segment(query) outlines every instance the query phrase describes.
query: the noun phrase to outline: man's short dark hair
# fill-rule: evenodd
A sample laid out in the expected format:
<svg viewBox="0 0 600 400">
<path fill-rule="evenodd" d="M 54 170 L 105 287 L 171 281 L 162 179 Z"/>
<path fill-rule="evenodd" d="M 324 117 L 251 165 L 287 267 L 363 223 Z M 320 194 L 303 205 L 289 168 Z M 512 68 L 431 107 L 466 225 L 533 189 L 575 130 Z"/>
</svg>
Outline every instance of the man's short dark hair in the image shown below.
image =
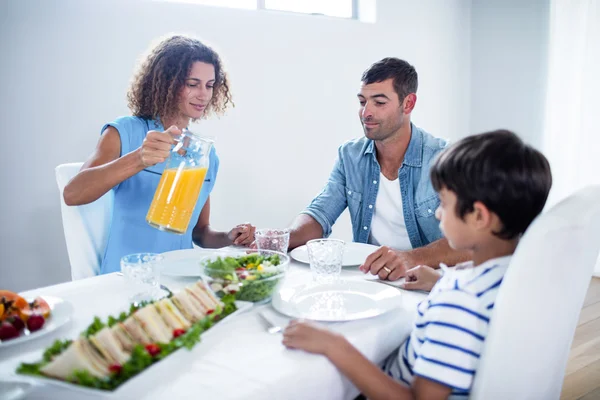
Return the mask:
<svg viewBox="0 0 600 400">
<path fill-rule="evenodd" d="M 548 161 L 543 154 L 525 143 L 510 130 L 497 130 L 467 137 L 459 141 L 440 154 L 431 168 L 430 175 L 434 189 L 439 192 L 443 188 L 454 192 L 457 197 L 456 213 L 461 218 L 474 210 L 474 203 L 479 201 L 498 216 L 502 223 L 502 229 L 494 234 L 503 239 L 512 239 L 523 233 L 538 214 L 542 211 L 552 184 L 551 170 Z"/>
<path fill-rule="evenodd" d="M 363 74 L 361 80 L 365 84 L 371 84 L 377 82 L 381 82 L 391 78 L 393 81 L 394 90 L 398 95 L 400 104 L 409 93 L 416 93 L 418 86 L 418 76 L 414 67 L 407 62 L 397 58 L 389 57 L 381 60 L 371 65 Z"/>
</svg>

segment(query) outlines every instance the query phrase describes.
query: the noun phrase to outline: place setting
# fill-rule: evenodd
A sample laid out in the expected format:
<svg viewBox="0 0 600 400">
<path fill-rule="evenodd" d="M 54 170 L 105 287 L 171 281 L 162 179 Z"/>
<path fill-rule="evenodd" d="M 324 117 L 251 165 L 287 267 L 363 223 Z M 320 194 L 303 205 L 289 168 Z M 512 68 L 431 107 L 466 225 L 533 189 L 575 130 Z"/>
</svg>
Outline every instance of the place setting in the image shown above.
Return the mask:
<svg viewBox="0 0 600 400">
<path fill-rule="evenodd" d="M 326 322 L 348 321 L 372 317 L 383 314 L 401 306 L 400 296 L 401 292 L 397 289 L 364 279 L 346 279 L 342 271 L 344 260 L 353 265 L 361 265 L 365 260 L 351 259 L 357 255 L 351 251 L 350 256 L 346 258 L 346 242 L 336 239 L 316 239 L 309 242 L 305 245 L 311 274 L 309 279 L 296 282 L 287 281 L 274 295 L 272 301 L 273 309 L 282 314 L 295 318 Z M 358 248 L 352 244 L 350 248 Z"/>
</svg>

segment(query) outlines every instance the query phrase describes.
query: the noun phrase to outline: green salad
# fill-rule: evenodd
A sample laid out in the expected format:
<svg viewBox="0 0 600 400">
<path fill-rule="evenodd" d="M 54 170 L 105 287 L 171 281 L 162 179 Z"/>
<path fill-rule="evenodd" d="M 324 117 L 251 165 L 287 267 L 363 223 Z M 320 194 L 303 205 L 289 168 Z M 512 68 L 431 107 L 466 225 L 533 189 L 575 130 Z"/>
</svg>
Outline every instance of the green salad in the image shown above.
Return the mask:
<svg viewBox="0 0 600 400">
<path fill-rule="evenodd" d="M 284 276 L 280 256 L 276 254 L 266 256 L 257 253 L 235 257 L 218 257 L 204 263 L 204 271 L 211 289 L 220 297 L 234 293 L 237 300 L 253 302 L 269 301 L 277 285 Z"/>
</svg>

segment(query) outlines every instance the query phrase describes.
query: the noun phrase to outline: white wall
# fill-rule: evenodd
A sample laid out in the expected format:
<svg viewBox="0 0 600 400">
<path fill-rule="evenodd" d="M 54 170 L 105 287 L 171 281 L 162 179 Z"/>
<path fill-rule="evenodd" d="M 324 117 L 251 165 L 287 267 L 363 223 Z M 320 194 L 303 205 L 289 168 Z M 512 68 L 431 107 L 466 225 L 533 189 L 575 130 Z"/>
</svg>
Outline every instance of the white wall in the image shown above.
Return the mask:
<svg viewBox="0 0 600 400">
<path fill-rule="evenodd" d="M 545 87 L 547 74 L 547 58 L 549 34 L 549 14 L 550 0 L 472 0 L 471 46 L 471 133 L 478 133 L 494 129 L 503 128 L 514 130 L 525 140 L 541 149 L 543 132 Z"/>
<path fill-rule="evenodd" d="M 5 141 L 2 147 L 2 187 L 0 287 L 19 290 L 66 281 L 70 277 L 54 171 L 56 164 L 84 160 L 95 146 L 102 124 L 128 112 L 124 95 L 137 58 L 157 36 L 171 32 L 191 33 L 214 44 L 224 57 L 231 75 L 237 107 L 221 120 L 202 122 L 201 131 L 216 136 L 221 168 L 212 200 L 212 224 L 223 230 L 246 220 L 260 226 L 286 226 L 325 184 L 339 144 L 361 134 L 355 97 L 362 71 L 373 62 L 385 56 L 403 57 L 415 65 L 421 79 L 414 121 L 438 136 L 457 138 L 469 132 L 470 77 L 470 1 L 458 0 L 437 1 L 378 0 L 377 24 L 312 16 L 215 8 L 185 4 L 128 1 L 24 0 L 0 2 L 0 126 Z M 349 219 L 345 215 L 334 231 L 337 237 L 351 238 Z"/>
</svg>

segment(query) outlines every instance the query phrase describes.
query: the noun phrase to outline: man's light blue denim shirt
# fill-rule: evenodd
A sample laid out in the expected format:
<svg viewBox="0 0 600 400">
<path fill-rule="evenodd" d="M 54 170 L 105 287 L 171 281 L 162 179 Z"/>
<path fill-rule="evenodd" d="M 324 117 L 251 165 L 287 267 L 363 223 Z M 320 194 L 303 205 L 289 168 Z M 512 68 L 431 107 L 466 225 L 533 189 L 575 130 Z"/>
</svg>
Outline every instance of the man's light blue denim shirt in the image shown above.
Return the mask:
<svg viewBox="0 0 600 400">
<path fill-rule="evenodd" d="M 353 241 L 367 244 L 369 236 L 380 179 L 380 166 L 377 160 L 374 142 L 364 137 L 346 142 L 339 147 L 337 160 L 326 185 L 302 213 L 312 216 L 323 227 L 323 236 L 328 237 L 331 233 L 332 226 L 344 210 L 349 207 L 353 231 Z M 448 144 L 446 140 L 436 138 L 411 123 L 411 138 L 401 166 L 398 173 L 405 223 L 412 247 L 417 248 L 442 238 L 435 212 L 439 204 L 439 197 L 432 187 L 429 175 L 430 168 L 435 158 Z"/>
</svg>

